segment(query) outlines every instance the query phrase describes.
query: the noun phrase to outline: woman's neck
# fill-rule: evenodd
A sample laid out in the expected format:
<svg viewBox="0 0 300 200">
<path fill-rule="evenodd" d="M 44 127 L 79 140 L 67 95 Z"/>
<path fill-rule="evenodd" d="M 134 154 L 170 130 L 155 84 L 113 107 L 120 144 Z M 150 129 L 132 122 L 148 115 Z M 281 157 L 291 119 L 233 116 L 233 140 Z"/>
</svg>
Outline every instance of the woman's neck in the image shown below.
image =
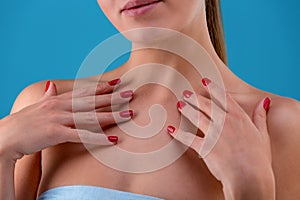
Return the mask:
<svg viewBox="0 0 300 200">
<path fill-rule="evenodd" d="M 251 89 L 248 84 L 242 81 L 228 69 L 228 68 L 222 61 L 217 54 L 210 39 L 209 33 L 207 28 L 205 16 L 200 16 L 201 19 L 195 19 L 196 23 L 191 23 L 193 24 L 184 28 L 179 32 L 177 32 L 170 30 L 157 30 L 163 32 L 156 32 L 156 30 L 146 36 L 151 39 L 151 35 L 158 35 L 157 39 L 147 43 L 133 42 L 131 54 L 127 62 L 117 69 L 120 75 L 132 73 L 128 77 L 135 78 L 131 81 L 137 81 L 142 78 L 144 82 L 149 82 L 160 79 L 167 82 L 171 85 L 178 82 L 178 73 L 184 76 L 190 83 L 193 86 L 201 85 L 200 82 L 202 77 L 207 77 L 221 84 L 224 84 L 226 90 L 234 93 Z M 134 70 L 137 68 L 141 68 L 141 66 L 149 65 L 150 62 L 153 68 L 145 67 L 145 70 Z M 159 70 L 159 68 L 166 69 L 162 65 L 174 70 Z M 142 32 L 138 34 L 144 34 Z"/>
</svg>

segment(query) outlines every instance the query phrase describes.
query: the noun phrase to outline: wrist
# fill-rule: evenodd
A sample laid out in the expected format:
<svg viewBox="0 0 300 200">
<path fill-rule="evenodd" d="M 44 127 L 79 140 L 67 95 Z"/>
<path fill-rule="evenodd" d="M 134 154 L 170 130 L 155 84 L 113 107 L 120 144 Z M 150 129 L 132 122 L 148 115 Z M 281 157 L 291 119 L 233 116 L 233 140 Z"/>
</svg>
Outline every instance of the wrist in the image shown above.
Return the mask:
<svg viewBox="0 0 300 200">
<path fill-rule="evenodd" d="M 14 152 L 12 146 L 13 148 L 13 143 L 10 138 L 11 135 L 9 131 L 10 131 L 9 128 L 11 123 L 10 122 L 10 116 L 9 116 L 0 120 L 0 162 L 3 163 L 15 163 L 17 159 L 17 155 Z"/>
<path fill-rule="evenodd" d="M 14 176 L 15 164 L 15 160 L 11 159 L 6 156 L 0 158 L 0 199 L 15 199 L 14 194 Z"/>
<path fill-rule="evenodd" d="M 271 167 L 270 167 L 263 170 L 259 171 L 259 173 L 252 174 L 248 173 L 249 174 L 243 174 L 243 176 L 235 177 L 229 180 L 221 182 L 223 183 L 223 190 L 225 197 L 226 200 L 245 200 L 249 199 L 266 200 L 274 200 L 275 198 L 275 180 L 273 171 Z"/>
</svg>

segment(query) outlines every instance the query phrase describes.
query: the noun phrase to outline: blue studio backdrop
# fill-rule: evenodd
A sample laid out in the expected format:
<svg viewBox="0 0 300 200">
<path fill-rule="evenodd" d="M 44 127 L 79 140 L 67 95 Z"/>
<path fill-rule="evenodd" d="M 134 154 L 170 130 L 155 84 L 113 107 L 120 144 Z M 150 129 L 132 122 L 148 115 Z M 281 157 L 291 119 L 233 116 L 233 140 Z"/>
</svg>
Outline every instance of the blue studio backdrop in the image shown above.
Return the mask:
<svg viewBox="0 0 300 200">
<path fill-rule="evenodd" d="M 99 8 L 96 0 L 29 0 L 25 1 L 17 0 L 0 0 L 0 113 L 0 119 L 8 114 L 15 99 L 20 91 L 30 84 L 41 80 L 58 79 L 74 79 L 82 62 L 92 49 L 102 41 L 117 33 L 116 29 L 111 25 Z M 244 80 L 258 88 L 280 95 L 294 98 L 300 101 L 299 78 L 299 70 L 300 64 L 298 50 L 300 43 L 299 37 L 300 33 L 300 14 L 298 10 L 300 2 L 296 0 L 289 0 L 284 2 L 277 0 L 259 0 L 245 1 L 228 0 L 221 1 L 230 69 Z M 128 57 L 125 56 L 115 62 L 108 70 L 118 66 L 124 62 Z"/>
</svg>

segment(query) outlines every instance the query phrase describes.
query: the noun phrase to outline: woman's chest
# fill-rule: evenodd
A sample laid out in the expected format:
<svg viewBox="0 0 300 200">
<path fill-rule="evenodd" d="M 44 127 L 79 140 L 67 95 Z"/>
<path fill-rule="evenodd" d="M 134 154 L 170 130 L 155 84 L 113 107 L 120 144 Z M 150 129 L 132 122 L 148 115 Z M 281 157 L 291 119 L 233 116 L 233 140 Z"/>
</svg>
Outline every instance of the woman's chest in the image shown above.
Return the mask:
<svg viewBox="0 0 300 200">
<path fill-rule="evenodd" d="M 210 197 L 215 196 L 222 196 L 221 185 L 209 172 L 202 160 L 200 160 L 196 153 L 191 150 L 187 147 L 179 143 L 168 134 L 166 129 L 169 124 L 178 127 L 184 120 L 177 109 L 177 99 L 172 97 L 168 99 L 164 98 L 150 99 L 141 95 L 127 105 L 123 105 L 117 108 L 118 110 L 131 109 L 135 112 L 131 121 L 114 125 L 109 127 L 103 127 L 103 134 L 119 136 L 119 140 L 117 145 L 108 147 L 100 147 L 86 144 L 82 145 L 66 144 L 46 150 L 43 154 L 43 177 L 41 186 L 43 190 L 56 186 L 62 185 L 72 185 L 76 184 L 93 185 L 152 195 L 169 199 L 193 199 L 193 197 L 204 196 Z"/>
</svg>

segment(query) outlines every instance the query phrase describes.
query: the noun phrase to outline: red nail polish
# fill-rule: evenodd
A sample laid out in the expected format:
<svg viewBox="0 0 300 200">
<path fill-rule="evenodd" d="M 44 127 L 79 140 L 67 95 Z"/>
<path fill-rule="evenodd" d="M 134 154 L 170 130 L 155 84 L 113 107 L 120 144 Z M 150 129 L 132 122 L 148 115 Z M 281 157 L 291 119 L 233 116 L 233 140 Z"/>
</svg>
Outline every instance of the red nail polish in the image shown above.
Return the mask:
<svg viewBox="0 0 300 200">
<path fill-rule="evenodd" d="M 119 79 L 115 79 L 108 82 L 108 83 L 110 86 L 114 86 L 121 82 L 122 81 L 118 78 Z"/>
<path fill-rule="evenodd" d="M 46 83 L 45 92 L 47 92 L 49 88 L 50 84 L 50 81 L 47 81 Z"/>
<path fill-rule="evenodd" d="M 168 125 L 167 130 L 170 134 L 173 134 L 175 131 L 176 130 L 175 127 L 171 126 L 169 126 Z"/>
<path fill-rule="evenodd" d="M 125 91 L 120 93 L 121 97 L 124 98 L 128 98 L 133 96 L 133 91 L 131 90 L 127 91 Z"/>
<path fill-rule="evenodd" d="M 180 109 L 181 109 L 185 108 L 183 107 L 186 106 L 186 103 L 182 101 L 178 101 L 177 103 L 177 107 Z"/>
<path fill-rule="evenodd" d="M 263 105 L 264 108 L 267 112 L 269 109 L 271 101 L 269 97 L 268 97 L 266 98 L 265 99 Z"/>
<path fill-rule="evenodd" d="M 183 94 L 186 98 L 190 98 L 193 94 L 194 93 L 188 90 L 185 90 L 183 93 Z"/>
<path fill-rule="evenodd" d="M 133 117 L 133 110 L 125 110 L 127 111 L 123 111 L 119 113 L 121 117 L 125 118 L 132 117 Z"/>
<path fill-rule="evenodd" d="M 115 143 L 116 145 L 118 141 L 118 137 L 116 136 L 108 136 L 108 139 L 109 141 Z"/>
<path fill-rule="evenodd" d="M 207 78 L 203 78 L 202 80 L 202 84 L 205 86 L 208 86 L 211 82 L 211 80 Z"/>
</svg>

